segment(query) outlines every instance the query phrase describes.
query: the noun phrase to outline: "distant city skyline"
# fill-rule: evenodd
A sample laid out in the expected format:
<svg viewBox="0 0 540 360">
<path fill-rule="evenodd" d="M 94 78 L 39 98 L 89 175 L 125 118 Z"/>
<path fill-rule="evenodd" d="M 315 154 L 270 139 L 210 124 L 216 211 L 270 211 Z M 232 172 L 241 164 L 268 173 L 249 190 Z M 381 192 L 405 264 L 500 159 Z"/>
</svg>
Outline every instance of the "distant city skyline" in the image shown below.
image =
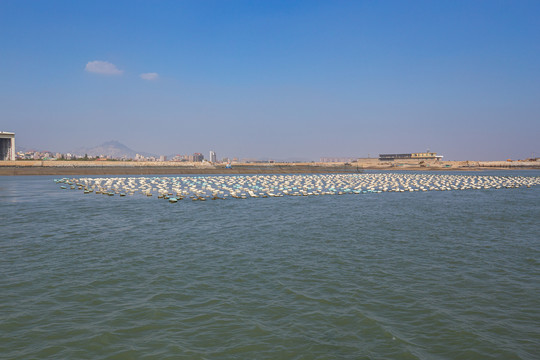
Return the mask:
<svg viewBox="0 0 540 360">
<path fill-rule="evenodd" d="M 324 157 L 375 157 L 379 154 L 435 151 L 448 160 L 479 160 L 524 159 L 540 152 L 540 21 L 540 2 L 414 1 L 405 2 L 289 1 L 254 2 L 236 1 L 85 2 L 31 1 L 0 1 L 0 50 L 0 131 L 15 132 L 18 146 L 67 153 L 81 147 L 91 147 L 114 139 L 138 151 L 164 155 L 214 151 L 221 157 L 319 160 Z"/>
</svg>

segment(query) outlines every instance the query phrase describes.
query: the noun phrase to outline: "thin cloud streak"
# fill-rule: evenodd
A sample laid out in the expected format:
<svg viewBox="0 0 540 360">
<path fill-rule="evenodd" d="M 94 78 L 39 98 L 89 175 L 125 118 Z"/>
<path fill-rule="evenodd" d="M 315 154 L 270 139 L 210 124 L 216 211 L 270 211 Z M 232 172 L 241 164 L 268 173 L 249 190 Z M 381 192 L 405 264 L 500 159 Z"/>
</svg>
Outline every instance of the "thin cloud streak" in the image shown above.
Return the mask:
<svg viewBox="0 0 540 360">
<path fill-rule="evenodd" d="M 116 65 L 106 61 L 94 60 L 96 61 L 91 61 L 86 64 L 85 69 L 86 72 L 101 74 L 106 75 L 122 75 L 123 71 L 117 68 Z"/>
<path fill-rule="evenodd" d="M 140 78 L 145 80 L 152 81 L 157 80 L 159 77 L 158 73 L 142 73 L 144 74 L 140 74 Z"/>
</svg>

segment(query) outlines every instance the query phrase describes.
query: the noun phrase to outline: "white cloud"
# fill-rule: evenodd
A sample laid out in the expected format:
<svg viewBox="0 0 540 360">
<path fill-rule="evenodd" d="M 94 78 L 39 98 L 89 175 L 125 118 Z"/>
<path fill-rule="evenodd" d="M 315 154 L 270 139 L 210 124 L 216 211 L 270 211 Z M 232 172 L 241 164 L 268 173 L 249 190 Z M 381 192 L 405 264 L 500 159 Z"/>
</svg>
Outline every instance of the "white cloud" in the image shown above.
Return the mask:
<svg viewBox="0 0 540 360">
<path fill-rule="evenodd" d="M 86 64 L 85 71 L 93 73 L 95 73 L 107 75 L 120 75 L 124 72 L 123 71 L 118 69 L 115 65 L 109 62 L 105 61 L 95 60 L 96 61 L 91 61 Z"/>
<path fill-rule="evenodd" d="M 159 75 L 156 73 L 142 73 L 144 74 L 140 74 L 140 78 L 146 80 L 152 81 L 158 79 Z"/>
</svg>

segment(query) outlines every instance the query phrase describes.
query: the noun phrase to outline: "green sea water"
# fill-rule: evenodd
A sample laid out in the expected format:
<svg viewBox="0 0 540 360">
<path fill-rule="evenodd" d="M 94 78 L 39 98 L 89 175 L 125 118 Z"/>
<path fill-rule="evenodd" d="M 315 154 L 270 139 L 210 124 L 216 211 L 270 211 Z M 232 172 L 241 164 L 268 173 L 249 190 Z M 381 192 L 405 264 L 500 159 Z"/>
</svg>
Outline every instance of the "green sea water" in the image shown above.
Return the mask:
<svg viewBox="0 0 540 360">
<path fill-rule="evenodd" d="M 540 352 L 540 186 L 530 188 L 366 194 L 355 195 L 236 199 L 200 202 L 181 201 L 176 204 L 144 196 L 111 197 L 59 189 L 50 176 L 33 177 L 0 177 L 0 358 L 21 359 L 537 359 Z M 540 171 L 496 172 L 497 175 L 540 176 Z"/>
</svg>

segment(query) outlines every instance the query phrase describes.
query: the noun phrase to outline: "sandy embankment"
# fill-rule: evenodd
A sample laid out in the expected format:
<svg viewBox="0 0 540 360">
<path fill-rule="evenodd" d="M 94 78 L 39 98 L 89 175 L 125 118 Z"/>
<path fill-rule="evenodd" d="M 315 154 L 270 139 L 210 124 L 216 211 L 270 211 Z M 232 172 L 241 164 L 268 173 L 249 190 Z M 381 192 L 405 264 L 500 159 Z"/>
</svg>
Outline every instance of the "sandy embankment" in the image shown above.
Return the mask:
<svg viewBox="0 0 540 360">
<path fill-rule="evenodd" d="M 226 169 L 224 164 L 195 163 L 179 162 L 145 162 L 123 161 L 0 161 L 0 175 L 139 175 L 162 174 L 251 174 L 302 173 L 355 173 L 366 169 L 383 170 L 470 170 L 495 169 L 540 169 L 540 161 L 532 162 L 512 161 L 514 162 L 500 161 L 481 162 L 473 161 L 431 161 L 408 160 L 389 162 L 381 162 L 377 159 L 360 159 L 356 162 L 350 163 L 262 163 L 258 164 L 252 163 L 233 164 L 233 169 Z"/>
<path fill-rule="evenodd" d="M 351 164 L 362 169 L 395 170 L 475 170 L 498 169 L 540 169 L 540 161 L 448 161 L 426 160 L 413 160 L 413 159 L 389 161 L 380 161 L 377 159 L 363 158 Z"/>
<path fill-rule="evenodd" d="M 0 163 L 0 175 L 123 175 L 177 174 L 260 174 L 283 173 L 333 173 L 356 172 L 356 167 L 339 163 L 332 164 L 310 163 L 283 163 L 271 164 L 267 163 L 255 164 L 233 164 L 232 169 L 226 169 L 224 164 L 195 163 L 181 162 L 143 162 L 101 161 L 5 161 Z"/>
</svg>

